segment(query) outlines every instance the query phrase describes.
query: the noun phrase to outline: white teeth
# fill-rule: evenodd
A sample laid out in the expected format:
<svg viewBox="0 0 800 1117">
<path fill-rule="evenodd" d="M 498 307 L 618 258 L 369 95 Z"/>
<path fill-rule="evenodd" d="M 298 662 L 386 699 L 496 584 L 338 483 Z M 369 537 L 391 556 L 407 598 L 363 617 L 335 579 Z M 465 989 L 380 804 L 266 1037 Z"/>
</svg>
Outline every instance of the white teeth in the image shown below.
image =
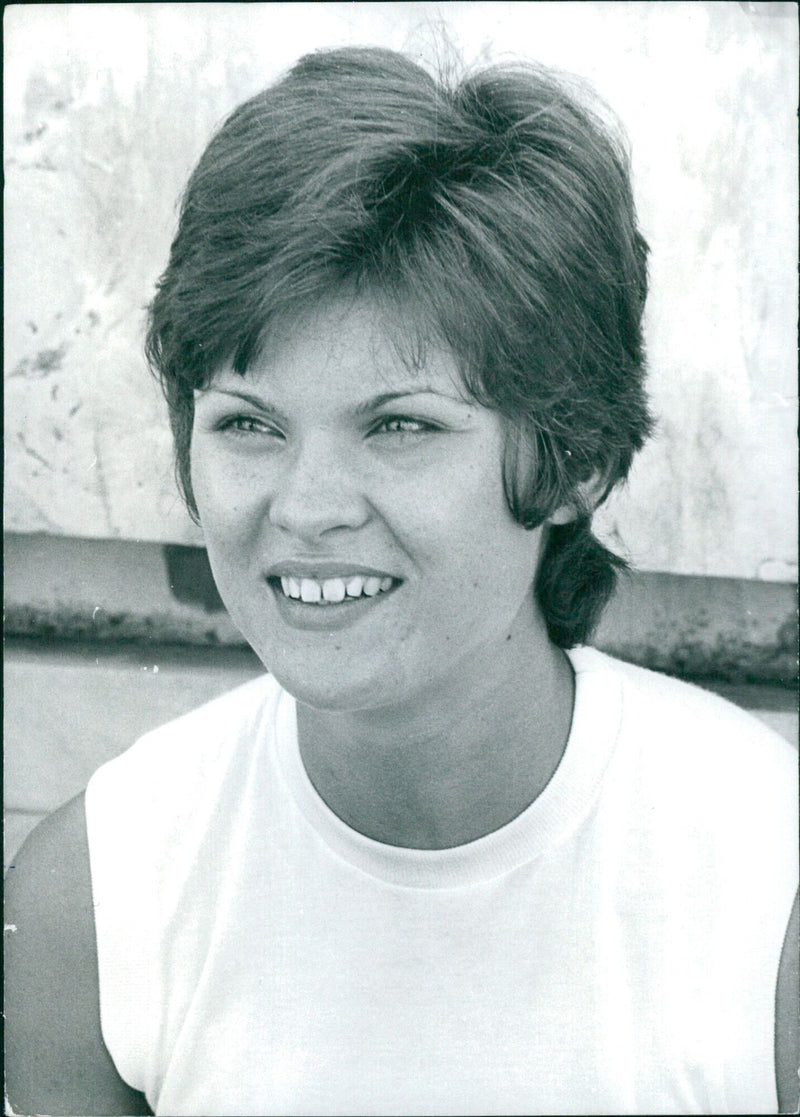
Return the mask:
<svg viewBox="0 0 800 1117">
<path fill-rule="evenodd" d="M 322 584 L 322 596 L 326 602 L 337 603 L 341 602 L 345 596 L 345 584 L 342 578 L 326 579 Z"/>
<path fill-rule="evenodd" d="M 322 589 L 319 583 L 307 578 L 303 578 L 300 582 L 300 596 L 304 603 L 316 603 L 322 598 Z"/>
<path fill-rule="evenodd" d="M 355 599 L 365 595 L 371 598 L 381 593 L 389 592 L 394 583 L 394 579 L 388 576 L 384 577 L 356 575 L 348 578 L 337 577 L 320 580 L 312 578 L 299 578 L 289 575 L 281 575 L 280 581 L 283 594 L 289 598 L 302 601 L 307 604 L 339 604 L 347 598 Z"/>
</svg>

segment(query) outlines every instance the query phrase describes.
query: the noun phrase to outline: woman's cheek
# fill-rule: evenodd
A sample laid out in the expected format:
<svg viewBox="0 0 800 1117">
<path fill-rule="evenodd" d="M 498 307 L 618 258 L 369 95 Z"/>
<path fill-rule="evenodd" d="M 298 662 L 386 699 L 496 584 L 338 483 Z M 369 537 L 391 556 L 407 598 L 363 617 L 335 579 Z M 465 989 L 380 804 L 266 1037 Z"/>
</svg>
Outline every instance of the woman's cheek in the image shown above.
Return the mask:
<svg viewBox="0 0 800 1117">
<path fill-rule="evenodd" d="M 199 436 L 192 443 L 191 472 L 193 489 L 203 527 L 210 532 L 217 524 L 229 527 L 239 519 L 245 511 L 248 503 L 248 494 L 255 491 L 252 470 L 248 471 L 236 456 L 225 453 L 210 439 Z"/>
</svg>

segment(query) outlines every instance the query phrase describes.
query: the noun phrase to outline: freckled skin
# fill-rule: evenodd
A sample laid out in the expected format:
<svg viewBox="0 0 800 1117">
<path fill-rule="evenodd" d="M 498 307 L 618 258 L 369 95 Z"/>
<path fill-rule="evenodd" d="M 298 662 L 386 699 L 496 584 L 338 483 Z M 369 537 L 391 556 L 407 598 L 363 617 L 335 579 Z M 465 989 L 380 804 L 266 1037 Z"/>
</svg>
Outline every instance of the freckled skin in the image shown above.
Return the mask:
<svg viewBox="0 0 800 1117">
<path fill-rule="evenodd" d="M 364 304 L 324 308 L 266 348 L 266 356 L 244 377 L 223 368 L 206 392 L 197 393 L 191 476 L 211 563 L 221 594 L 238 626 L 279 681 L 303 702 L 327 709 L 361 709 L 411 701 L 458 673 L 476 673 L 491 665 L 513 629 L 541 643 L 541 624 L 532 602 L 531 588 L 540 546 L 540 531 L 526 531 L 510 516 L 502 486 L 502 429 L 498 414 L 465 399 L 453 355 L 431 347 L 423 368 L 406 368 L 374 309 Z M 402 585 L 356 623 L 337 631 L 334 644 L 321 632 L 297 631 L 282 619 L 264 575 L 269 563 L 300 556 L 365 564 L 401 580 Z M 374 419 L 405 415 L 420 428 L 375 432 Z M 254 417 L 241 434 L 218 429 L 232 413 Z M 358 411 L 387 391 L 403 396 L 375 413 Z M 222 393 L 243 391 L 264 402 L 262 409 Z"/>
</svg>

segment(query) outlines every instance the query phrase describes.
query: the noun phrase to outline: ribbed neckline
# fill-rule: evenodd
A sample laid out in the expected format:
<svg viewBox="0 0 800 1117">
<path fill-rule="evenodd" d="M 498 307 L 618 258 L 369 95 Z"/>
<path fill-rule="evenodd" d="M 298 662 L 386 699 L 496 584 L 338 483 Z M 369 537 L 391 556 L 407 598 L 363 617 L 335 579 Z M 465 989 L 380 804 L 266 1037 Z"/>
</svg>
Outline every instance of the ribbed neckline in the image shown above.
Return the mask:
<svg viewBox="0 0 800 1117">
<path fill-rule="evenodd" d="M 478 884 L 503 875 L 536 858 L 566 837 L 584 818 L 595 799 L 618 736 L 622 709 L 622 680 L 604 655 L 587 647 L 568 652 L 576 676 L 575 703 L 570 734 L 561 762 L 545 789 L 532 804 L 505 826 L 472 842 L 441 850 L 423 850 L 392 846 L 364 836 L 347 825 L 328 807 L 309 779 L 299 751 L 295 699 L 282 691 L 277 713 L 276 751 L 279 767 L 294 802 L 314 831 L 336 855 L 360 870 L 387 883 L 405 887 L 428 889 L 455 888 Z"/>
</svg>

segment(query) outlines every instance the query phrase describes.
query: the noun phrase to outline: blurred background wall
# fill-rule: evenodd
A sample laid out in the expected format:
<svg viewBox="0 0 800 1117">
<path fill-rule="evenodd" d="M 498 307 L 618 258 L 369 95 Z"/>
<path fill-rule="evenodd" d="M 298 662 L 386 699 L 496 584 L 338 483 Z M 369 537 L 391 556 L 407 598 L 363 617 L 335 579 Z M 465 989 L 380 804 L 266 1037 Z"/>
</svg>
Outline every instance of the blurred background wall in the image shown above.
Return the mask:
<svg viewBox="0 0 800 1117">
<path fill-rule="evenodd" d="M 36 799 L 34 815 L 78 788 L 96 761 L 139 730 L 227 682 L 224 670 L 256 671 L 209 584 L 199 535 L 176 498 L 165 409 L 142 359 L 144 310 L 168 253 L 181 187 L 210 134 L 231 109 L 311 49 L 348 43 L 379 44 L 408 52 L 427 64 L 452 48 L 468 63 L 524 56 L 580 74 L 594 85 L 629 129 L 640 221 L 651 246 L 651 294 L 647 318 L 651 395 L 660 426 L 625 487 L 601 514 L 601 532 L 643 571 L 626 586 L 599 636 L 603 645 L 653 666 L 712 679 L 785 686 L 795 676 L 797 201 L 796 121 L 798 43 L 794 4 L 683 2 L 576 3 L 74 4 L 8 6 L 4 16 L 6 609 L 9 642 L 6 656 L 14 675 L 6 737 L 31 785 L 11 806 L 24 814 L 41 771 L 68 748 L 65 725 L 97 741 L 70 780 Z M 166 644 L 231 645 L 204 676 L 178 671 L 173 697 L 160 703 L 123 683 L 165 656 Z M 130 710 L 110 731 L 104 700 L 112 646 Z M 66 693 L 42 680 L 75 654 L 72 695 L 80 694 L 72 721 L 65 713 Z M 51 732 L 31 742 L 30 711 L 52 703 Z"/>
</svg>

